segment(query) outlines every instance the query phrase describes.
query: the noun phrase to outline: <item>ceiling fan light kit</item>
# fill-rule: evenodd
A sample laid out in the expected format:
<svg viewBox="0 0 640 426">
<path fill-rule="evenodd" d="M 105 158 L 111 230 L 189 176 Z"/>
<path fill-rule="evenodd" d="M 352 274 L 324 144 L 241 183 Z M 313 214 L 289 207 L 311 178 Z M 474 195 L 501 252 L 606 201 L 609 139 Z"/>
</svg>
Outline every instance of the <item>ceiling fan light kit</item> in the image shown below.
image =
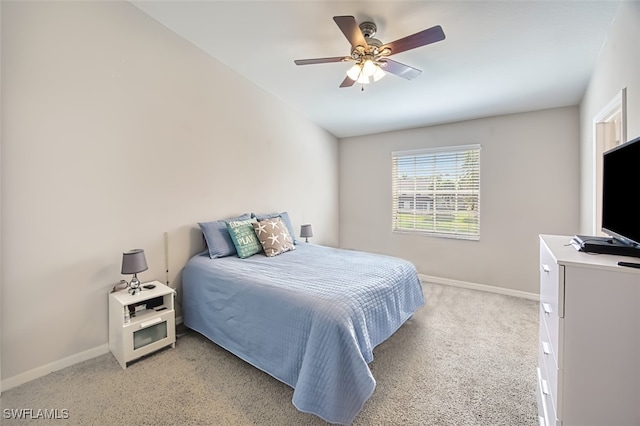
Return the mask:
<svg viewBox="0 0 640 426">
<path fill-rule="evenodd" d="M 347 76 L 352 80 L 358 83 L 363 84 L 368 84 L 372 81 L 370 80 L 377 81 L 384 77 L 386 74 L 381 68 L 380 64 L 375 63 L 370 59 L 368 59 L 363 62 L 354 64 L 347 72 Z"/>
<path fill-rule="evenodd" d="M 444 32 L 440 26 L 436 26 L 384 45 L 380 40 L 373 38 L 377 30 L 376 25 L 372 22 L 363 22 L 359 26 L 353 16 L 335 16 L 334 20 L 351 45 L 351 56 L 295 60 L 295 65 L 306 65 L 324 63 L 353 61 L 354 65 L 347 70 L 347 76 L 340 86 L 341 88 L 353 86 L 356 82 L 363 85 L 378 81 L 385 76 L 387 72 L 406 79 L 411 80 L 420 74 L 421 70 L 409 66 L 387 58 L 395 54 L 439 41 L 445 38 Z"/>
</svg>

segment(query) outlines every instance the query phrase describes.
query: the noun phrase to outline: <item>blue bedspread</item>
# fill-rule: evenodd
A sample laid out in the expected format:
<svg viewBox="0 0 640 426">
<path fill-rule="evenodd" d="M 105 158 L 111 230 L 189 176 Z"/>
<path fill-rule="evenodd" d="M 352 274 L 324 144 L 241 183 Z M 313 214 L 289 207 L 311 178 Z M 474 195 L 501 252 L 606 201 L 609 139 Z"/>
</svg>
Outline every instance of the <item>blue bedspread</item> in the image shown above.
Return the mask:
<svg viewBox="0 0 640 426">
<path fill-rule="evenodd" d="M 234 256 L 212 259 L 203 254 L 192 257 L 184 269 L 182 282 L 184 323 L 242 359 L 294 388 L 292 403 L 298 410 L 314 414 L 331 423 L 350 424 L 373 392 L 376 383 L 367 364 L 373 360 L 373 349 L 396 331 L 424 302 L 421 284 L 414 266 L 409 262 L 393 257 L 300 243 L 295 250 L 273 257 L 267 257 L 262 253 L 243 259 Z"/>
</svg>

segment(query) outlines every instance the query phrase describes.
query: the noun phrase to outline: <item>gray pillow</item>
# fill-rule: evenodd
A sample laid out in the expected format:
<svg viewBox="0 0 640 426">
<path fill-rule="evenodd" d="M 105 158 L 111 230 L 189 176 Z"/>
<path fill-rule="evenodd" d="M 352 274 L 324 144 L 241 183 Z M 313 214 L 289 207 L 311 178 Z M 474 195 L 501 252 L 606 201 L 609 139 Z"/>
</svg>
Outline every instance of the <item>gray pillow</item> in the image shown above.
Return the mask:
<svg viewBox="0 0 640 426">
<path fill-rule="evenodd" d="M 247 213 L 242 215 L 224 220 L 220 220 L 198 223 L 200 227 L 206 242 L 210 259 L 233 255 L 237 253 L 235 246 L 226 226 L 226 221 L 234 221 L 250 219 L 251 216 Z"/>
</svg>

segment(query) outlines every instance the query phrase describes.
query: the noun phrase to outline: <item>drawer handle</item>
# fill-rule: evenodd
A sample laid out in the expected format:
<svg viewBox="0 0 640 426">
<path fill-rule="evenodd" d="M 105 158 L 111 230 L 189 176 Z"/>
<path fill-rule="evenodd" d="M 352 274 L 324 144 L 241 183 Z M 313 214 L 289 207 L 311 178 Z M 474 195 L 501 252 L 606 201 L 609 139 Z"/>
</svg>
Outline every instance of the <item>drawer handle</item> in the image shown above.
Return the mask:
<svg viewBox="0 0 640 426">
<path fill-rule="evenodd" d="M 552 313 L 552 309 L 550 304 L 546 303 L 542 303 L 543 310 L 545 314 L 550 314 Z"/>
<path fill-rule="evenodd" d="M 550 269 L 548 265 L 544 264 L 542 264 L 542 270 L 546 273 L 550 273 Z"/>
<path fill-rule="evenodd" d="M 162 322 L 164 320 L 160 317 L 157 317 L 153 319 L 145 322 L 143 322 L 140 324 L 140 328 L 145 328 L 152 325 Z"/>
<path fill-rule="evenodd" d="M 547 381 L 544 379 L 541 380 L 542 387 L 542 391 L 544 395 L 549 395 L 549 391 Z"/>
<path fill-rule="evenodd" d="M 550 346 L 548 342 L 543 341 L 542 344 L 542 350 L 544 355 L 550 355 Z"/>
</svg>

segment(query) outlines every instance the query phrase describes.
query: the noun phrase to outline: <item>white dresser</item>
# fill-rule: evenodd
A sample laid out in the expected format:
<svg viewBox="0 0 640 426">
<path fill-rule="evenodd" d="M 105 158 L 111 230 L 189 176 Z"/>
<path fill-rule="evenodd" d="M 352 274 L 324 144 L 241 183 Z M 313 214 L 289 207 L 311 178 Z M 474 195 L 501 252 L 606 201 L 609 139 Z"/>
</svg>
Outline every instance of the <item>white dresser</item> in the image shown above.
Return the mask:
<svg viewBox="0 0 640 426">
<path fill-rule="evenodd" d="M 640 269 L 617 266 L 617 261 L 640 262 L 640 259 L 581 253 L 569 244 L 571 236 L 540 235 L 540 328 L 538 372 L 538 409 L 540 425 L 581 426 L 625 426 L 640 425 Z"/>
</svg>

